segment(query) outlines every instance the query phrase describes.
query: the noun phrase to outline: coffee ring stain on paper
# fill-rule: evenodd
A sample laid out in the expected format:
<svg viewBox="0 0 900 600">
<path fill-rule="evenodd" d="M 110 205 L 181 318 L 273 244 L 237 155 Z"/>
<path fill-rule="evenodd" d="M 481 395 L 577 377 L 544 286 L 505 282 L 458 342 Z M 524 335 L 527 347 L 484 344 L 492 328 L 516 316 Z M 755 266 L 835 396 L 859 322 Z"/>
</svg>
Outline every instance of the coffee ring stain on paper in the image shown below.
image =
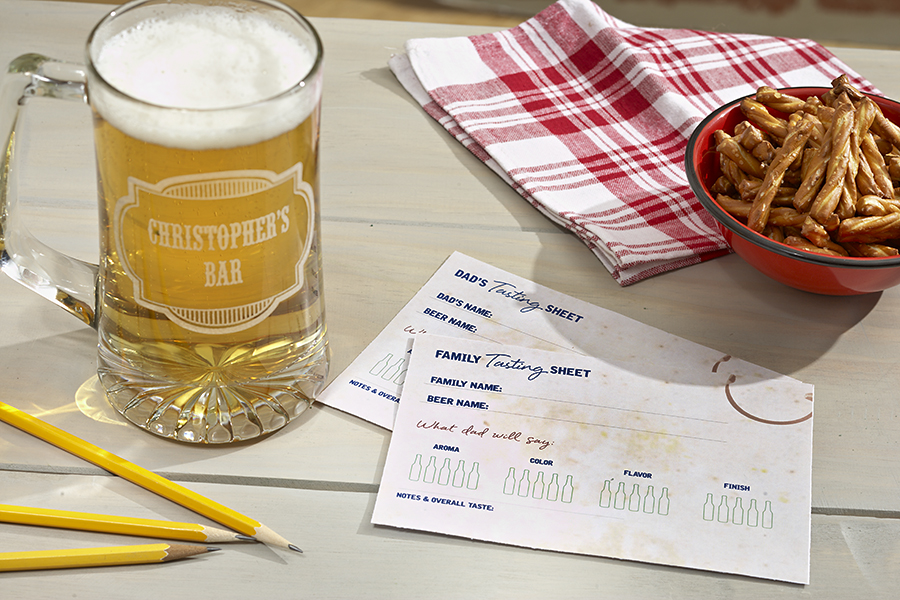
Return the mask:
<svg viewBox="0 0 900 600">
<path fill-rule="evenodd" d="M 724 387 L 726 397 L 733 408 L 742 415 L 750 419 L 764 424 L 773 425 L 793 425 L 803 422 L 812 418 L 812 410 L 804 416 L 797 419 L 780 421 L 765 419 L 752 414 L 741 407 L 732 396 L 730 387 L 736 380 L 736 376 L 732 374 L 729 377 L 727 382 Z M 807 394 L 806 399 L 812 401 L 811 395 Z"/>
</svg>

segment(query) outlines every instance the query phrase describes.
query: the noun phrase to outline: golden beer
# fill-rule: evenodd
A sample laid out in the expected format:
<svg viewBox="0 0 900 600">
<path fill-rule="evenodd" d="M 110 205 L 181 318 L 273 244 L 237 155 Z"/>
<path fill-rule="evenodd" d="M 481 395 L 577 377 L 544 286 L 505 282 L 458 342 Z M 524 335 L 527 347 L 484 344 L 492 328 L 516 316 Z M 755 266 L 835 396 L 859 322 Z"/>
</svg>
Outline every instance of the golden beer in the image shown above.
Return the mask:
<svg viewBox="0 0 900 600">
<path fill-rule="evenodd" d="M 99 376 L 111 403 L 129 420 L 156 434 L 185 442 L 218 443 L 249 439 L 277 430 L 309 406 L 326 381 L 328 358 L 321 283 L 318 181 L 319 98 L 321 93 L 318 40 L 310 26 L 297 16 L 300 33 L 289 31 L 280 11 L 275 19 L 269 9 L 251 14 L 222 7 L 185 8 L 167 3 L 154 8 L 153 23 L 179 22 L 171 32 L 163 26 L 164 51 L 147 50 L 143 42 L 134 42 L 135 56 L 162 54 L 169 61 L 151 65 L 165 80 L 154 81 L 155 73 L 133 65 L 119 44 L 124 37 L 127 46 L 149 26 L 128 18 L 128 29 L 98 27 L 90 44 L 89 92 L 94 114 L 100 202 L 101 259 L 98 288 Z M 250 54 L 255 61 L 247 78 L 230 72 L 222 90 L 213 83 L 166 79 L 173 70 L 189 68 L 199 35 L 191 28 L 185 55 L 171 50 L 186 25 L 209 28 L 211 55 L 198 62 L 201 79 L 219 59 L 241 62 Z M 307 55 L 307 63 L 292 67 L 299 75 L 286 89 L 263 87 L 256 98 L 243 87 L 280 69 L 271 62 L 285 60 L 284 44 L 295 44 Z M 124 63 L 123 74 L 148 80 L 148 98 L 117 81 L 116 62 Z M 216 50 L 218 38 L 228 38 L 228 48 Z M 276 38 L 281 47 L 256 49 Z M 192 86 L 202 89 L 196 94 L 179 88 Z M 224 98 L 236 86 L 237 97 Z M 104 58 L 104 44 L 114 47 Z M 240 53 L 230 46 L 237 37 Z"/>
</svg>

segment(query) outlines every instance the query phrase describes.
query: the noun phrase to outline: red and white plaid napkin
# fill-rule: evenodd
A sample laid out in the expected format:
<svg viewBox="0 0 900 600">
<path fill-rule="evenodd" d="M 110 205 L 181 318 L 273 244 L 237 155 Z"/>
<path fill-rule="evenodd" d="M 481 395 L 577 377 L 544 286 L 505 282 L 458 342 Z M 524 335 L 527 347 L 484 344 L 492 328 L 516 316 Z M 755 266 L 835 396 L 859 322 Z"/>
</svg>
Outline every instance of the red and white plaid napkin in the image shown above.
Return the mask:
<svg viewBox="0 0 900 600">
<path fill-rule="evenodd" d="M 561 0 L 517 27 L 501 32 L 464 38 L 408 40 L 405 54 L 393 56 L 389 65 L 403 86 L 438 122 L 546 216 L 580 236 L 622 286 L 729 252 L 711 219 L 690 191 L 683 164 L 687 141 L 693 129 L 707 114 L 726 102 L 754 93 L 758 87 L 825 86 L 844 72 L 865 92 L 878 92 L 821 45 L 809 40 L 685 30 L 636 28 L 609 15 L 589 0 Z"/>
</svg>

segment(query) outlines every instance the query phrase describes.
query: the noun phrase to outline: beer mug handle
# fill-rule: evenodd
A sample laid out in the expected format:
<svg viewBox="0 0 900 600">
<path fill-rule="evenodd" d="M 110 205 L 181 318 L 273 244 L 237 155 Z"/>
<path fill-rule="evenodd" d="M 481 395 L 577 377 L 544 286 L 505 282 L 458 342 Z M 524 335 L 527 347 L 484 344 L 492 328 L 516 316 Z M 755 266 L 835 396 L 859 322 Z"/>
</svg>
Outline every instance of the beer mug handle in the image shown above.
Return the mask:
<svg viewBox="0 0 900 600">
<path fill-rule="evenodd" d="M 17 207 L 18 196 L 17 183 L 18 171 L 14 164 L 16 145 L 15 131 L 21 108 L 29 97 L 45 97 L 86 102 L 86 72 L 83 66 L 54 60 L 37 54 L 25 54 L 11 62 L 0 86 L 0 135 L 4 144 L 0 156 L 0 269 L 13 279 L 61 306 L 87 324 L 96 328 L 96 298 L 98 266 L 66 255 L 49 247 L 31 235 L 22 223 Z"/>
</svg>

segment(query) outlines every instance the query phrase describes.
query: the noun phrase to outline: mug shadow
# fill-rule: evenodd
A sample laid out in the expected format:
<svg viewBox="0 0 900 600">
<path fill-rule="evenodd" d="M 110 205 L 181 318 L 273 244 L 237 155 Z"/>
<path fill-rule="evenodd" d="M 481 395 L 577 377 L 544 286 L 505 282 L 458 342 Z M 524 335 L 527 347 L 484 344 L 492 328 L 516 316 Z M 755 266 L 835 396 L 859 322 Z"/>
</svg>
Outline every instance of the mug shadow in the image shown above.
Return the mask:
<svg viewBox="0 0 900 600">
<path fill-rule="evenodd" d="M 166 476 L 192 475 L 190 466 L 212 459 L 228 461 L 230 455 L 252 450 L 261 443 L 291 434 L 312 425 L 321 409 L 314 404 L 278 431 L 251 440 L 222 444 L 191 444 L 157 436 L 134 425 L 122 416 L 108 403 L 96 373 L 96 331 L 85 328 L 63 334 L 50 336 L 0 348 L 0 364 L 16 372 L 17 385 L 5 390 L 3 401 L 46 422 L 115 454 L 155 471 L 172 471 Z M 39 459 L 42 465 L 69 465 L 65 451 L 55 450 L 39 441 L 31 442 L 26 435 L 20 447 L 9 446 L 2 462 L 13 464 L 35 464 L 33 453 L 36 447 L 47 447 L 47 457 Z M 52 369 L 53 375 L 48 377 L 47 370 Z M 79 461 L 83 467 L 89 464 Z"/>
</svg>

